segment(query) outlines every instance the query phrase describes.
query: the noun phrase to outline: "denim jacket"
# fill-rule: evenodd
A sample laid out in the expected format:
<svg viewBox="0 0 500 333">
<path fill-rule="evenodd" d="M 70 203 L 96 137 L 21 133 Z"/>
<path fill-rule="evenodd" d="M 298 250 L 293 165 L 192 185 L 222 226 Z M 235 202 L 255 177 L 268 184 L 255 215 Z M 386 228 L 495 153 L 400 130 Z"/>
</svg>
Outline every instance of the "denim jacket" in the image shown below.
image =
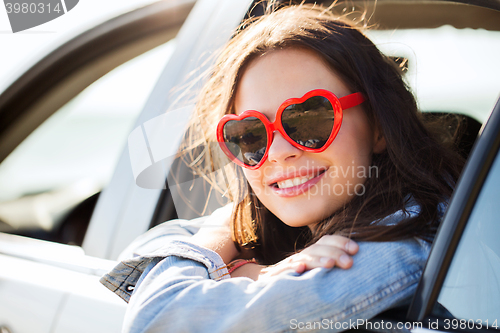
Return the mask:
<svg viewBox="0 0 500 333">
<path fill-rule="evenodd" d="M 417 239 L 388 242 L 358 242 L 359 250 L 350 269 L 344 270 L 336 267 L 332 269 L 316 268 L 301 274 L 289 270 L 264 281 L 254 281 L 246 277 L 231 278 L 224 263 L 218 254 L 208 249 L 189 243 L 189 236 L 195 233 L 197 229 L 194 223 L 180 220 L 176 222 L 169 222 L 152 229 L 131 246 L 136 248 L 131 258 L 123 261 L 101 279 L 103 284 L 129 303 L 123 328 L 123 332 L 264 332 L 341 331 L 349 328 L 363 320 L 367 320 L 389 308 L 410 303 L 430 250 L 430 244 Z M 406 212 L 400 211 L 385 218 L 381 223 L 392 224 L 418 212 L 418 207 L 411 206 Z M 152 248 L 159 248 L 146 254 Z"/>
</svg>

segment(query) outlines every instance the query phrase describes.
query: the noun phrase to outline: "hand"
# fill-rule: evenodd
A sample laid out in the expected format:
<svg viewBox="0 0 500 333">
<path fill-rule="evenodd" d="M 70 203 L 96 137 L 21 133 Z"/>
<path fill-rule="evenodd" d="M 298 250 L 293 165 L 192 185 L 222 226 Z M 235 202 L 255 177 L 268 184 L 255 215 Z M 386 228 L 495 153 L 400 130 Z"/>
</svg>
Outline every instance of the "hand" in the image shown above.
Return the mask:
<svg viewBox="0 0 500 333">
<path fill-rule="evenodd" d="M 359 248 L 358 244 L 354 241 L 344 236 L 332 235 L 325 235 L 314 244 L 308 247 L 296 255 L 299 259 L 295 258 L 291 260 L 296 262 L 298 261 L 306 263 L 306 271 L 317 267 L 333 268 L 335 266 L 345 269 L 352 267 L 353 263 L 352 255 L 354 255 L 358 252 Z M 300 255 L 305 255 L 306 257 L 301 260 Z"/>
<path fill-rule="evenodd" d="M 351 256 L 358 252 L 359 248 L 357 243 L 343 236 L 331 235 L 325 235 L 314 244 L 274 265 L 262 268 L 259 274 L 259 279 L 263 279 L 267 277 L 276 275 L 284 271 L 292 269 L 299 274 L 318 267 L 331 268 L 335 266 L 345 269 L 349 269 L 353 264 L 353 260 Z"/>
<path fill-rule="evenodd" d="M 199 231 L 194 236 L 190 238 L 190 242 L 214 251 L 220 255 L 226 265 L 240 254 L 239 253 L 232 239 L 230 225 L 232 209 L 232 203 L 227 205 L 214 211 L 201 226 Z"/>
</svg>

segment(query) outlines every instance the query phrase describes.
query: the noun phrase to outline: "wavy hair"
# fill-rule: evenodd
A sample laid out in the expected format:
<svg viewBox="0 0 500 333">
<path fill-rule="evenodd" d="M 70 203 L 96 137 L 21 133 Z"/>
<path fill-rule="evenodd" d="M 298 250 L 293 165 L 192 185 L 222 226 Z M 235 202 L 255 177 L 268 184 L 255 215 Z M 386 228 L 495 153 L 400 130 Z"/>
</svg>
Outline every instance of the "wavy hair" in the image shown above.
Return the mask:
<svg viewBox="0 0 500 333">
<path fill-rule="evenodd" d="M 401 71 L 394 61 L 383 55 L 358 27 L 344 17 L 337 16 L 327 9 L 308 5 L 297 5 L 274 10 L 256 19 L 246 20 L 221 52 L 198 98 L 193 121 L 186 137 L 184 158 L 195 171 L 228 196 L 236 204 L 233 211 L 232 230 L 235 243 L 241 248 L 254 250 L 253 254 L 264 264 L 271 264 L 315 241 L 326 234 L 338 234 L 364 241 L 389 241 L 413 237 L 431 240 L 438 226 L 441 214 L 440 205 L 451 197 L 455 182 L 461 172 L 462 158 L 442 142 L 442 133 L 435 133 L 425 126 L 413 95 L 403 79 Z M 320 222 L 313 233 L 307 228 L 293 228 L 284 224 L 264 207 L 252 191 L 239 167 L 229 162 L 228 158 L 217 148 L 215 131 L 218 122 L 225 113 L 233 113 L 235 90 L 246 67 L 253 59 L 269 52 L 289 48 L 304 48 L 316 52 L 339 76 L 350 90 L 362 92 L 367 98 L 363 108 L 371 122 L 386 139 L 386 150 L 373 156 L 372 165 L 380 171 L 378 177 L 366 179 L 364 195 L 354 197 L 331 216 Z M 388 226 L 375 223 L 385 217 L 406 207 L 410 199 L 420 206 L 420 211 L 397 224 Z"/>
</svg>

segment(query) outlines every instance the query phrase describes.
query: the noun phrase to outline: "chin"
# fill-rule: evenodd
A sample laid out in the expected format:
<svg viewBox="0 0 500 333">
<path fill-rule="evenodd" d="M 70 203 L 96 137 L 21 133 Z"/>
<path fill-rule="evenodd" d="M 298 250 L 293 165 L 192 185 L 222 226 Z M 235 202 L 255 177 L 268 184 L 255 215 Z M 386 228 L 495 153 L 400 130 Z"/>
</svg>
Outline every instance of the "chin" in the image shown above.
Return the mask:
<svg viewBox="0 0 500 333">
<path fill-rule="evenodd" d="M 292 221 L 288 220 L 284 219 L 286 220 L 280 218 L 281 221 L 285 224 L 291 227 L 297 228 L 302 227 L 309 227 L 312 225 L 318 224 L 317 223 L 317 221 L 313 223 L 314 222 L 308 223 L 304 223 L 304 221 L 302 220 L 294 220 Z"/>
<path fill-rule="evenodd" d="M 308 213 L 304 211 L 298 214 L 293 212 L 287 211 L 289 212 L 279 212 L 274 214 L 285 224 L 291 227 L 306 227 L 306 226 L 310 227 L 316 224 L 321 221 L 324 217 L 314 214 Z"/>
<path fill-rule="evenodd" d="M 335 211 L 341 208 L 340 204 L 330 198 L 329 200 L 307 200 L 307 202 L 298 202 L 280 205 L 279 207 L 270 207 L 270 211 L 284 223 L 289 226 L 294 227 L 303 227 L 307 226 L 311 228 L 335 213 Z"/>
</svg>

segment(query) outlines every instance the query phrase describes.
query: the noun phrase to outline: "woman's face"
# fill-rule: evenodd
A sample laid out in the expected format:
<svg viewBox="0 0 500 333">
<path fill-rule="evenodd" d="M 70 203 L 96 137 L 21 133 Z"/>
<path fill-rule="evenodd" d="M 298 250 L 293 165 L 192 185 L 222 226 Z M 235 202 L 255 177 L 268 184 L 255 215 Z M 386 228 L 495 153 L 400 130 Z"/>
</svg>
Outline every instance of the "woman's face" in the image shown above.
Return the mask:
<svg viewBox="0 0 500 333">
<path fill-rule="evenodd" d="M 379 171 L 370 166 L 373 153 L 382 151 L 385 147 L 385 142 L 373 129 L 361 105 L 344 111 L 343 122 L 339 132 L 332 144 L 324 151 L 320 153 L 305 152 L 291 145 L 278 132 L 274 132 L 274 139 L 270 147 L 267 160 L 258 170 L 244 169 L 244 173 L 251 187 L 261 202 L 274 214 L 290 227 L 307 226 L 312 227 L 321 220 L 331 215 L 356 195 L 363 195 L 366 178 L 377 177 Z M 252 61 L 244 72 L 238 85 L 235 97 L 235 110 L 238 115 L 247 110 L 256 110 L 262 113 L 272 122 L 280 105 L 287 99 L 301 97 L 307 92 L 314 89 L 325 89 L 331 91 L 339 98 L 353 93 L 316 53 L 303 49 L 286 49 L 270 52 Z"/>
</svg>

